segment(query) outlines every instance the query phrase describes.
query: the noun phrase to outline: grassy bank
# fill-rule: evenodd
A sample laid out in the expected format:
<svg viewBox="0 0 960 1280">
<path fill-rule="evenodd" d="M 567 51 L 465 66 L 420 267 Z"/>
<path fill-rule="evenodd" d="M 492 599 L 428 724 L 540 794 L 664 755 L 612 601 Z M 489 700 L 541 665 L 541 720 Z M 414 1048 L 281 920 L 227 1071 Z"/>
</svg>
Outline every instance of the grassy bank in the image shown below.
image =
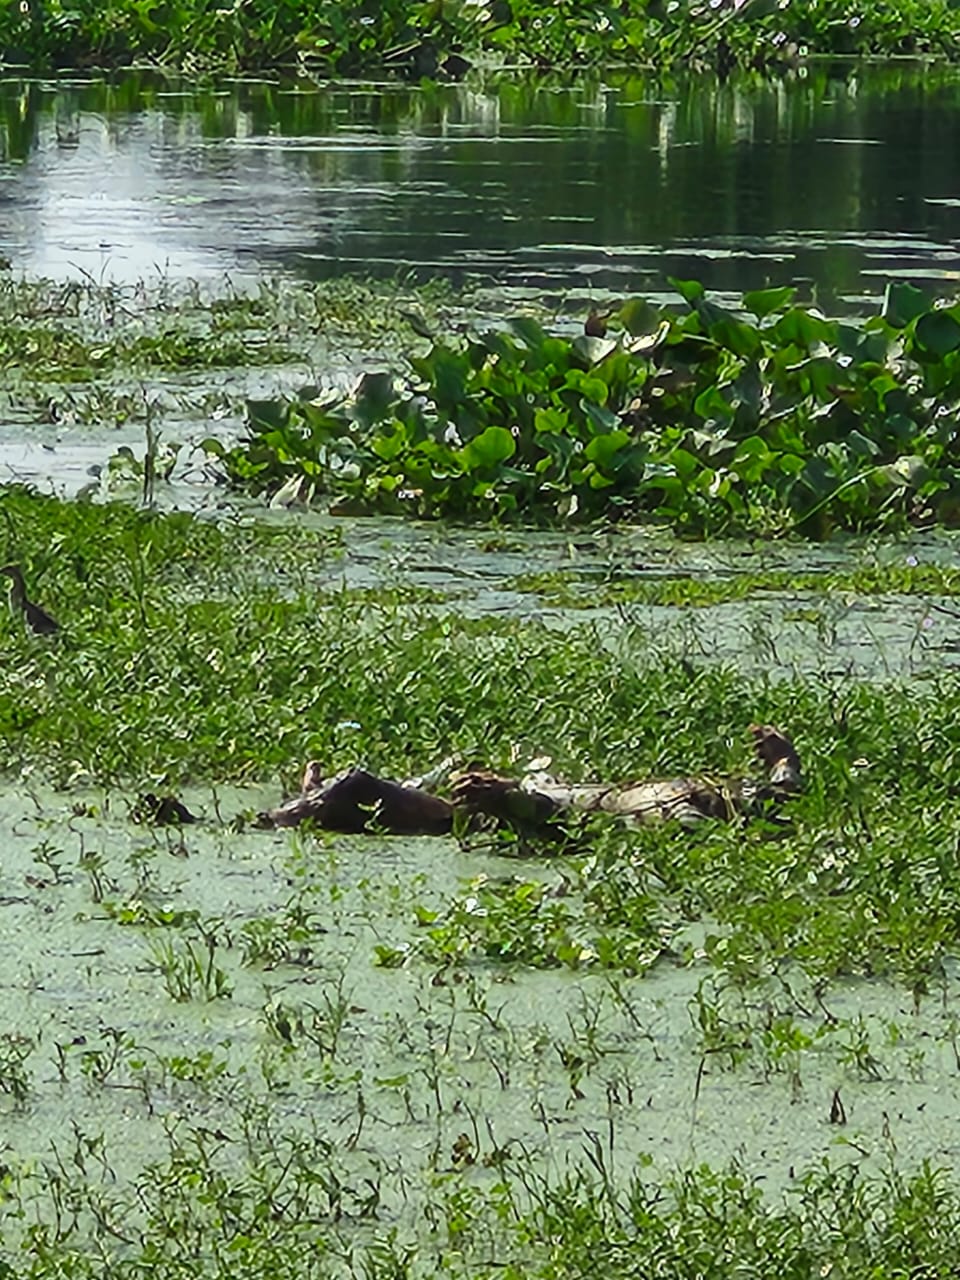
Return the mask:
<svg viewBox="0 0 960 1280">
<path fill-rule="evenodd" d="M 745 0 L 720 6 L 647 0 L 584 5 L 572 0 L 547 5 L 531 0 L 498 0 L 491 4 L 348 0 L 258 0 L 232 7 L 190 0 L 162 6 L 122 0 L 29 1 L 0 12 L 0 54 L 7 63 L 24 62 L 37 66 L 115 66 L 147 61 L 190 70 L 204 68 L 248 71 L 305 65 L 327 76 L 389 71 L 413 78 L 462 75 L 472 63 L 493 64 L 513 63 L 565 69 L 602 65 L 665 67 L 678 64 L 785 66 L 810 53 L 819 55 L 924 54 L 955 57 L 960 51 L 960 16 L 948 0 L 902 0 L 894 6 L 878 0 L 822 0 L 784 5 L 767 0 Z"/>
</svg>

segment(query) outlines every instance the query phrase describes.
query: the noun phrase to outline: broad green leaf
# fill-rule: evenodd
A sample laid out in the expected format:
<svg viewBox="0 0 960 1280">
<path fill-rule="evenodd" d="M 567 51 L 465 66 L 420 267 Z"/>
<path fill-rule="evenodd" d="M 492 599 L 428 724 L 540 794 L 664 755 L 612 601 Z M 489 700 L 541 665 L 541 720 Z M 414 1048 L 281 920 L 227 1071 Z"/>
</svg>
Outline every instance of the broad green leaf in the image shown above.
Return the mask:
<svg viewBox="0 0 960 1280">
<path fill-rule="evenodd" d="M 432 396 L 438 406 L 453 406 L 459 404 L 466 396 L 467 381 L 472 371 L 471 360 L 467 353 L 455 350 L 438 342 L 426 356 L 410 359 L 411 366 L 425 381 L 433 386 Z"/>
<path fill-rule="evenodd" d="M 393 374 L 385 372 L 371 372 L 363 375 L 358 384 L 355 395 L 354 406 L 355 417 L 366 428 L 388 416 L 388 412 L 396 397 Z"/>
<path fill-rule="evenodd" d="M 261 432 L 282 427 L 288 420 L 290 408 L 289 401 L 282 399 L 259 400 L 248 399 L 246 405 L 248 424 L 254 429 Z"/>
<path fill-rule="evenodd" d="M 733 408 L 721 389 L 715 385 L 710 385 L 698 396 L 694 403 L 694 411 L 704 420 L 720 418 L 727 420 L 733 415 Z"/>
<path fill-rule="evenodd" d="M 887 433 L 904 444 L 914 440 L 918 432 L 917 424 L 911 417 L 904 413 L 898 412 L 888 416 L 884 424 Z"/>
<path fill-rule="evenodd" d="M 909 282 L 893 281 L 886 286 L 881 314 L 888 324 L 899 329 L 905 328 L 913 320 L 930 311 L 930 304 L 926 294 Z"/>
<path fill-rule="evenodd" d="M 770 331 L 780 343 L 790 343 L 807 350 L 819 343 L 835 344 L 837 338 L 836 325 L 813 313 L 800 308 L 793 308 L 783 314 Z"/>
<path fill-rule="evenodd" d="M 562 434 L 566 433 L 569 427 L 569 415 L 563 410 L 555 408 L 538 408 L 534 415 L 534 429 L 539 433 Z"/>
<path fill-rule="evenodd" d="M 402 427 L 396 424 L 390 424 L 376 436 L 372 443 L 372 448 L 375 454 L 384 461 L 393 461 L 404 451 L 408 443 L 406 432 Z"/>
<path fill-rule="evenodd" d="M 609 390 L 607 383 L 601 378 L 590 374 L 578 369 L 572 369 L 567 372 L 565 381 L 566 385 L 581 393 L 586 398 L 600 404 L 605 404 L 608 398 Z"/>
<path fill-rule="evenodd" d="M 696 303 L 696 310 L 705 328 L 709 330 L 713 326 L 736 320 L 733 313 L 727 309 L 705 297 L 701 297 Z"/>
<path fill-rule="evenodd" d="M 693 454 L 678 446 L 669 453 L 669 460 L 675 468 L 677 476 L 681 478 L 687 478 L 693 475 L 701 466 L 699 461 Z"/>
<path fill-rule="evenodd" d="M 937 357 L 941 358 L 960 347 L 960 323 L 944 310 L 933 310 L 917 318 L 914 332 L 918 344 Z"/>
<path fill-rule="evenodd" d="M 737 446 L 734 456 L 735 461 L 753 457 L 761 457 L 765 458 L 770 455 L 770 451 L 765 441 L 756 435 L 741 441 Z"/>
<path fill-rule="evenodd" d="M 547 335 L 543 329 L 533 318 L 526 316 L 511 317 L 508 323 L 511 329 L 531 351 L 538 351 L 547 339 Z"/>
<path fill-rule="evenodd" d="M 690 306 L 694 306 L 699 300 L 705 296 L 705 289 L 701 282 L 694 280 L 683 280 L 672 277 L 667 277 L 668 282 Z"/>
<path fill-rule="evenodd" d="M 849 383 L 847 371 L 830 356 L 816 356 L 807 361 L 803 371 L 815 396 L 823 403 L 831 402 Z"/>
<path fill-rule="evenodd" d="M 630 443 L 631 436 L 620 428 L 606 434 L 593 437 L 584 450 L 585 458 L 608 470 L 610 462 Z"/>
<path fill-rule="evenodd" d="M 661 322 L 660 313 L 645 299 L 637 297 L 627 300 L 615 315 L 629 333 L 634 336 L 642 336 L 655 333 L 659 327 Z"/>
<path fill-rule="evenodd" d="M 799 455 L 791 453 L 783 453 L 779 455 L 778 466 L 780 471 L 787 475 L 797 475 L 803 470 L 805 463 L 805 459 Z"/>
<path fill-rule="evenodd" d="M 791 285 L 748 292 L 743 295 L 743 307 L 761 320 L 770 314 L 792 303 L 796 295 L 797 290 Z"/>
<path fill-rule="evenodd" d="M 488 467 L 495 466 L 513 456 L 516 451 L 516 441 L 512 433 L 504 427 L 489 426 L 460 451 L 461 458 L 468 467 Z"/>
<path fill-rule="evenodd" d="M 711 324 L 709 328 L 709 335 L 719 345 L 745 359 L 753 359 L 763 351 L 763 340 L 759 332 L 750 325 L 738 321 L 731 316 Z"/>
<path fill-rule="evenodd" d="M 594 403 L 584 398 L 580 402 L 580 407 L 593 425 L 602 433 L 608 433 L 617 429 L 620 423 L 619 416 L 603 406 Z"/>
</svg>

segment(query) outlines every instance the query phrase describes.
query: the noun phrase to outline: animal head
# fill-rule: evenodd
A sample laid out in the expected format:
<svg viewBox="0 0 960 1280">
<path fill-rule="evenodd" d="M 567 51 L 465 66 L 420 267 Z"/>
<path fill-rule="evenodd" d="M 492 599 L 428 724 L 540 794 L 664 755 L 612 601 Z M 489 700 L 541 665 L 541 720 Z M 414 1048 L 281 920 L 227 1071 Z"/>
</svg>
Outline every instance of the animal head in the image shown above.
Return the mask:
<svg viewBox="0 0 960 1280">
<path fill-rule="evenodd" d="M 323 785 L 324 778 L 321 763 L 315 760 L 310 760 L 305 765 L 301 783 L 301 792 L 305 793 L 309 791 L 317 789 Z"/>
</svg>

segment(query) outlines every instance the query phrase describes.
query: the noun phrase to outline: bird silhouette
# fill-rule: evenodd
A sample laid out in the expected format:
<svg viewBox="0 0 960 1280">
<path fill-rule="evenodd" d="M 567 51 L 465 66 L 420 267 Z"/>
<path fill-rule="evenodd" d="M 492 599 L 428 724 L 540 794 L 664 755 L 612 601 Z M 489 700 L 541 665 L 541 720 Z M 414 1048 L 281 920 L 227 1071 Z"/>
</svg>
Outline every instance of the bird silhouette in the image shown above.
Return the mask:
<svg viewBox="0 0 960 1280">
<path fill-rule="evenodd" d="M 21 569 L 15 565 L 7 565 L 0 569 L 0 575 L 8 577 L 10 581 L 9 593 L 11 609 L 22 614 L 27 624 L 35 634 L 46 635 L 55 634 L 61 630 L 59 623 L 44 610 L 27 598 L 25 585 Z"/>
</svg>

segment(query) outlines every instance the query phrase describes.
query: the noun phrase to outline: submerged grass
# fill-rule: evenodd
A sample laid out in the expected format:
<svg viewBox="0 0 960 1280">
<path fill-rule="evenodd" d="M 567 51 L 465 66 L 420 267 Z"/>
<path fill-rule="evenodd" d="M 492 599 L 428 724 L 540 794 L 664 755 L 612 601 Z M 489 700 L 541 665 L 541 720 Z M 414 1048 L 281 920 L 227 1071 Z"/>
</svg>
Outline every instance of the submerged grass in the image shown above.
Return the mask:
<svg viewBox="0 0 960 1280">
<path fill-rule="evenodd" d="M 252 283 L 225 278 L 208 285 L 161 276 L 127 285 L 111 281 L 28 279 L 0 270 L 0 413 L 12 420 L 44 424 L 82 422 L 108 428 L 147 418 L 153 423 L 173 404 L 182 416 L 203 420 L 242 408 L 244 391 L 236 379 L 268 366 L 298 368 L 305 379 L 315 369 L 341 377 L 354 351 L 378 348 L 387 360 L 409 339 L 409 326 L 402 313 L 411 295 L 400 283 L 347 280 L 314 284 L 268 278 Z M 449 300 L 449 291 L 439 284 L 417 291 L 416 307 L 428 319 Z M 232 400 L 223 382 L 231 374 Z M 162 394 L 149 393 L 153 383 Z"/>
<path fill-rule="evenodd" d="M 827 595 L 838 594 L 859 596 L 890 595 L 953 597 L 960 595 L 960 571 L 950 565 L 920 564 L 912 556 L 909 561 L 859 566 L 851 570 L 816 571 L 776 570 L 724 574 L 720 573 L 621 577 L 614 569 L 578 579 L 572 570 L 520 574 L 508 584 L 512 590 L 536 594 L 549 603 L 569 609 L 583 609 L 631 603 L 662 606 L 703 607 L 744 600 L 762 593 Z"/>
</svg>

